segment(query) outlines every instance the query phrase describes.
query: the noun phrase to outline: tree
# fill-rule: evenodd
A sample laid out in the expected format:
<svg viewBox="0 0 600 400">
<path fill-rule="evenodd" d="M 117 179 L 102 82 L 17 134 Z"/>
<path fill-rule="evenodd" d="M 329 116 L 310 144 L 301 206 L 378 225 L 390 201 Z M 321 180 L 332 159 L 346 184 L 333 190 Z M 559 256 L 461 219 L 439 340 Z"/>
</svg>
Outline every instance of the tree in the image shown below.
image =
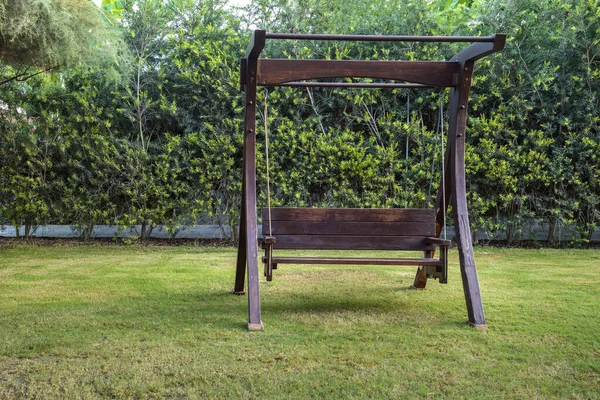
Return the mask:
<svg viewBox="0 0 600 400">
<path fill-rule="evenodd" d="M 13 68 L 4 70 L 4 77 L 0 79 L 0 85 L 13 80 L 24 80 L 40 72 L 35 69 L 49 70 L 84 62 L 89 65 L 102 63 L 118 58 L 122 50 L 120 36 L 114 32 L 116 28 L 105 14 L 90 0 L 0 0 L 0 63 Z M 113 1 L 107 2 L 113 9 L 118 10 L 118 6 Z"/>
</svg>

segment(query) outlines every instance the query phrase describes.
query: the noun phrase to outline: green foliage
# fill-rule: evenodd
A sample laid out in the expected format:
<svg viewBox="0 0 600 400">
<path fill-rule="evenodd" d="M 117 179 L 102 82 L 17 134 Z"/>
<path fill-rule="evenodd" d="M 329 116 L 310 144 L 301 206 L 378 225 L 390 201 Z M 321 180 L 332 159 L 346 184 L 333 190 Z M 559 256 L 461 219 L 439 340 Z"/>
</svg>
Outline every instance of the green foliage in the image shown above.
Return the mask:
<svg viewBox="0 0 600 400">
<path fill-rule="evenodd" d="M 123 17 L 124 8 L 121 0 L 102 0 L 101 7 L 102 10 L 109 15 L 111 19 L 119 19 Z"/>
<path fill-rule="evenodd" d="M 101 11 L 89 0 L 0 0 L 0 63 L 18 68 L 27 67 L 54 68 L 72 65 L 81 62 L 91 65 L 102 65 L 105 69 L 108 63 L 114 63 L 119 57 L 122 50 L 118 32 L 105 20 Z"/>
<path fill-rule="evenodd" d="M 554 240 L 555 226 L 575 221 L 579 228 L 581 240 L 588 241 L 600 215 L 600 205 L 597 199 L 600 187 L 592 173 L 598 168 L 597 147 L 591 146 L 600 136 L 595 111 L 599 104 L 598 91 L 600 85 L 597 55 L 600 50 L 598 39 L 599 26 L 597 16 L 600 10 L 596 2 L 580 1 L 570 2 L 547 0 L 532 2 L 515 1 L 499 3 L 482 1 L 477 4 L 478 24 L 494 31 L 504 31 L 508 36 L 506 50 L 493 60 L 482 60 L 476 79 L 471 113 L 473 157 L 467 164 L 474 173 L 469 177 L 474 189 L 484 200 L 480 208 L 488 214 L 487 224 L 506 224 L 508 239 L 512 238 L 513 229 L 531 215 L 549 220 L 549 240 Z"/>
<path fill-rule="evenodd" d="M 556 230 L 571 223 L 577 227 L 576 241 L 587 242 L 600 222 L 600 128 L 598 115 L 600 86 L 600 5 L 588 0 L 434 1 L 303 1 L 255 0 L 239 16 L 216 0 L 104 0 L 103 11 L 112 16 L 98 25 L 98 32 L 120 26 L 127 49 L 120 54 L 120 81 L 113 80 L 108 68 L 79 64 L 59 75 L 37 76 L 24 83 L 14 80 L 0 87 L 3 158 L 1 201 L 3 222 L 33 227 L 51 221 L 70 224 L 86 238 L 98 223 L 140 228 L 139 237 L 145 237 L 160 223 L 174 235 L 187 225 L 215 221 L 235 236 L 241 199 L 243 93 L 239 92 L 239 59 L 244 53 L 252 25 L 279 32 L 445 35 L 488 35 L 501 31 L 508 35 L 506 51 L 478 62 L 470 101 L 467 155 L 468 190 L 471 220 L 476 229 L 510 240 L 529 238 L 531 221 L 548 223 L 548 240 L 554 240 Z M 267 95 L 270 142 L 270 177 L 272 205 L 350 207 L 432 207 L 441 179 L 441 130 L 447 130 L 439 116 L 440 97 L 447 106 L 447 94 L 430 91 L 279 88 L 259 91 L 257 163 L 259 207 L 266 205 L 264 102 Z M 447 60 L 464 45 L 453 44 L 298 41 L 269 41 L 263 55 L 273 58 Z M 64 17 L 79 3 L 62 0 L 29 0 L 1 8 L 4 17 L 27 3 L 62 4 L 53 15 Z M 3 67 L 2 76 L 15 76 L 26 67 Z M 68 58 L 75 48 L 68 48 L 63 55 Z M 2 23 L 2 36 L 11 25 Z M 36 9 L 30 6 L 23 19 Z"/>
</svg>

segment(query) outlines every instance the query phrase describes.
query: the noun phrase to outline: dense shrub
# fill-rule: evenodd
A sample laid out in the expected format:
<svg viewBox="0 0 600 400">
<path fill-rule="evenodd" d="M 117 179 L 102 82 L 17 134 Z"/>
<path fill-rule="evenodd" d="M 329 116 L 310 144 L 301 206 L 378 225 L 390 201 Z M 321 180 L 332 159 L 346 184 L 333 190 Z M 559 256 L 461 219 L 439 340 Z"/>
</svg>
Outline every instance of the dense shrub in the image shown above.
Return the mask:
<svg viewBox="0 0 600 400">
<path fill-rule="evenodd" d="M 588 241 L 600 218 L 600 138 L 598 93 L 600 89 L 600 5 L 590 0 L 433 1 L 254 1 L 242 14 L 221 5 L 220 1 L 172 0 L 127 1 L 121 25 L 130 53 L 120 65 L 123 77 L 119 82 L 99 68 L 82 66 L 57 74 L 42 74 L 24 82 L 12 81 L 0 87 L 0 155 L 0 214 L 3 223 L 26 227 L 26 235 L 38 225 L 52 222 L 72 225 L 83 237 L 89 237 L 95 225 L 141 226 L 140 236 L 148 236 L 158 223 L 174 234 L 187 225 L 212 221 L 236 231 L 241 189 L 243 95 L 239 90 L 239 65 L 253 25 L 272 31 L 389 34 L 487 35 L 502 31 L 509 36 L 503 53 L 479 61 L 471 94 L 467 157 L 469 205 L 474 228 L 512 240 L 530 237 L 527 228 L 532 220 L 548 222 L 548 240 L 554 240 L 557 226 L 576 224 L 575 240 Z M 259 206 L 266 205 L 264 102 L 266 96 L 270 145 L 271 196 L 273 205 L 335 207 L 431 207 L 439 186 L 443 121 L 439 113 L 440 101 L 447 106 L 447 93 L 410 90 L 278 89 L 259 90 L 258 149 Z M 267 57 L 361 59 L 445 60 L 459 50 L 459 44 L 379 44 L 360 42 L 273 41 L 263 50 Z M 11 74 L 10 67 L 3 67 L 3 74 Z"/>
</svg>

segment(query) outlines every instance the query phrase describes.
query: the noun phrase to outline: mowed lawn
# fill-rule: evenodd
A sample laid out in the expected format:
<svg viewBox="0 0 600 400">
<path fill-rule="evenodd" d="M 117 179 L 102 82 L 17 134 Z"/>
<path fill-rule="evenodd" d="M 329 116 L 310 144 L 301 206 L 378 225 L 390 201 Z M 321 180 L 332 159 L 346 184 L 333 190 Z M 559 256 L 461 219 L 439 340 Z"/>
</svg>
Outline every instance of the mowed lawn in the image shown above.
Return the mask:
<svg viewBox="0 0 600 400">
<path fill-rule="evenodd" d="M 600 398 L 600 252 L 596 250 L 536 250 L 477 248 L 476 258 L 489 330 L 479 330 L 468 327 L 456 250 L 452 250 L 448 286 L 431 280 L 427 291 L 409 290 L 415 267 L 280 266 L 270 284 L 261 279 L 262 309 L 265 332 L 246 331 L 247 298 L 229 294 L 233 286 L 236 250 L 228 248 L 110 246 L 50 247 L 21 246 L 0 251 L 0 398 L 74 398 L 166 398 L 170 399 L 225 398 L 431 398 Z"/>
</svg>

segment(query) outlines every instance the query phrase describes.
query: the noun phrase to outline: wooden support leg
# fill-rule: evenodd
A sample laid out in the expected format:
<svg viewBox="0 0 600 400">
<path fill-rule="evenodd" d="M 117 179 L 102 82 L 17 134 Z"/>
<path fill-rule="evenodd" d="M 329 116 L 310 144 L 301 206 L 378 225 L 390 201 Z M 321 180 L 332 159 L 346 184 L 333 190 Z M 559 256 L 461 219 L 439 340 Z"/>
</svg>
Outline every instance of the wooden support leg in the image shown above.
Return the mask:
<svg viewBox="0 0 600 400">
<path fill-rule="evenodd" d="M 256 134 L 255 130 L 256 114 L 256 85 L 257 59 L 247 59 L 246 102 L 244 141 L 244 190 L 243 194 L 246 237 L 246 245 L 248 284 L 248 307 L 249 313 L 248 330 L 263 330 L 261 316 L 258 262 L 258 240 L 256 206 Z"/>
<path fill-rule="evenodd" d="M 473 327 L 483 328 L 487 327 L 485 318 L 472 245 L 472 237 L 469 222 L 466 195 L 465 162 L 465 142 L 468 96 L 473 68 L 473 61 L 461 64 L 462 69 L 458 87 L 452 90 L 451 98 L 453 102 L 451 106 L 449 137 L 453 147 L 451 165 L 452 172 L 451 176 L 452 196 L 452 203 L 454 215 L 455 240 L 458 246 L 461 274 L 468 314 L 468 321 Z"/>
<path fill-rule="evenodd" d="M 443 265 L 442 266 L 441 276 L 439 280 L 441 284 L 447 284 L 448 268 L 448 247 L 446 246 L 440 246 L 440 254 L 439 258 Z"/>
<path fill-rule="evenodd" d="M 272 257 L 273 253 L 273 247 L 276 242 L 276 238 L 272 237 L 273 236 L 268 236 L 263 239 L 265 246 L 265 275 L 267 281 L 272 281 L 273 267 L 273 261 Z"/>
<path fill-rule="evenodd" d="M 263 259 L 264 263 L 264 275 L 267 281 L 272 281 L 272 276 L 274 267 L 273 260 L 273 246 L 276 242 L 276 238 L 269 236 L 263 238 L 263 247 L 265 251 L 265 254 Z"/>
<path fill-rule="evenodd" d="M 269 251 L 268 255 L 267 256 L 267 268 L 266 279 L 268 282 L 272 281 L 273 277 L 272 258 L 272 251 Z"/>
<path fill-rule="evenodd" d="M 419 266 L 417 270 L 415 278 L 412 287 L 415 289 L 424 290 L 426 289 L 427 279 L 426 269 L 425 266 Z M 424 254 L 424 258 L 428 258 L 432 256 L 432 252 L 430 251 L 425 251 Z"/>
<path fill-rule="evenodd" d="M 243 295 L 246 293 L 244 289 L 247 256 L 246 252 L 247 240 L 246 232 L 245 199 L 244 201 L 245 196 L 242 196 L 241 206 L 241 210 L 238 245 L 237 259 L 235 283 L 233 291 L 233 294 L 239 295 Z M 245 184 L 244 180 L 245 172 L 243 172 L 242 179 L 242 193 L 245 193 Z M 243 167 L 244 171 L 245 167 Z"/>
<path fill-rule="evenodd" d="M 456 241 L 458 245 L 460 268 L 461 266 L 461 274 L 467 307 L 469 322 L 472 326 L 479 328 L 487 328 L 482 301 L 476 268 L 472 244 L 471 233 L 469 226 L 468 216 L 455 211 L 455 223 Z"/>
</svg>

